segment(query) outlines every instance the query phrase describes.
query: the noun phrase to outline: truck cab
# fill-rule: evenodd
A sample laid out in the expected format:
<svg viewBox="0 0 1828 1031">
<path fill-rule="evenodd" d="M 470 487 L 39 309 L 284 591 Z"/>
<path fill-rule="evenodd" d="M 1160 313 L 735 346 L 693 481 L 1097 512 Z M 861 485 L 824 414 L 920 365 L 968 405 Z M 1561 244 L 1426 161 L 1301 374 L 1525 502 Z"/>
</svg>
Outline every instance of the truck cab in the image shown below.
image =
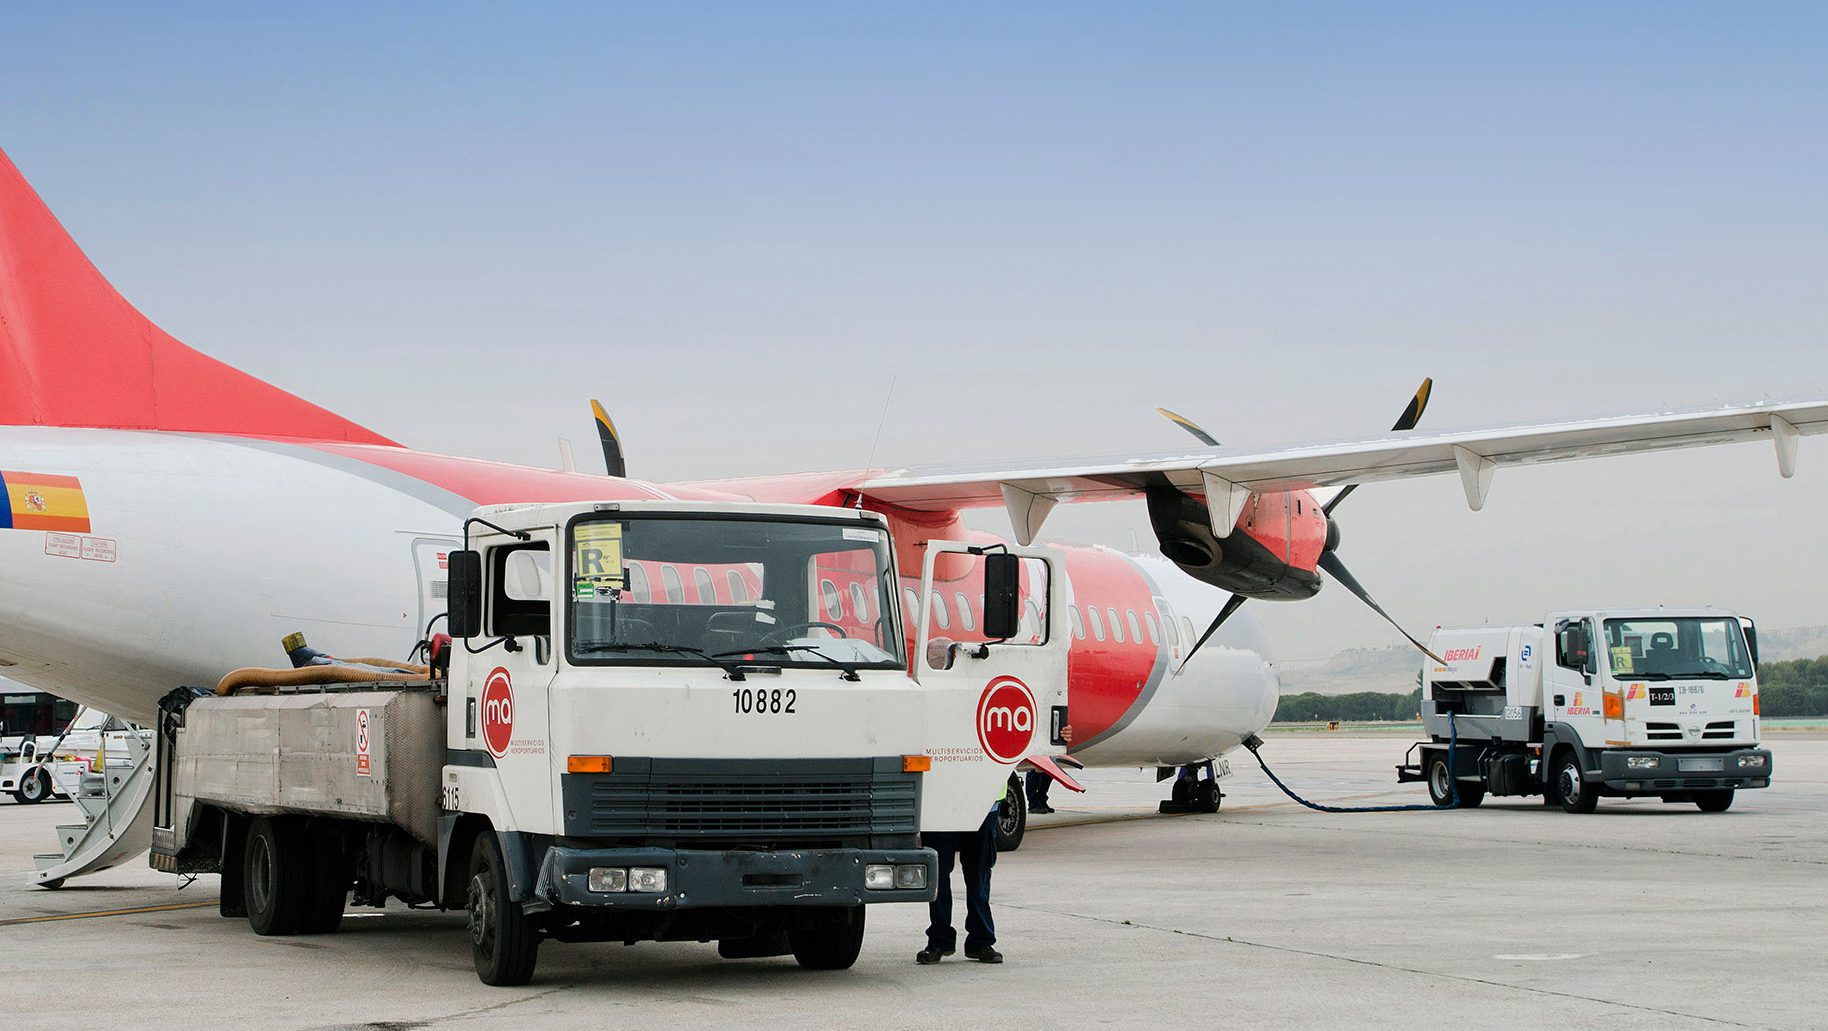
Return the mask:
<svg viewBox="0 0 1828 1031">
<path fill-rule="evenodd" d="M 714 940 L 729 959 L 792 954 L 805 967 L 841 970 L 856 961 L 870 904 L 930 901 L 939 869 L 920 832 L 977 830 L 989 817 L 1014 766 L 1027 757 L 1065 752 L 1067 633 L 1054 633 L 1050 613 L 1065 612 L 1065 568 L 1048 549 L 956 541 L 925 541 L 919 595 L 902 583 L 885 519 L 863 510 L 739 503 L 649 501 L 489 506 L 465 522 L 463 547 L 447 553 L 449 644 L 427 670 L 375 670 L 370 659 L 291 670 L 237 671 L 215 689 L 177 690 L 162 708 L 153 865 L 172 872 L 223 871 L 225 912 L 242 911 L 262 935 L 335 930 L 351 888 L 357 904 L 382 905 L 390 898 L 466 911 L 476 972 L 488 984 L 524 984 L 543 941 Z M 930 599 L 904 615 L 902 598 L 933 599 L 938 578 L 947 588 L 983 591 L 974 638 L 942 640 L 927 633 Z"/>
<path fill-rule="evenodd" d="M 1427 661 L 1421 673 L 1423 721 L 1431 739 L 1418 746 L 1423 759 L 1399 768 L 1399 778 L 1426 780 L 1436 804 L 1477 805 L 1486 794 L 1541 796 L 1573 812 L 1591 812 L 1601 796 L 1656 796 L 1670 802 L 1692 802 L 1705 811 L 1724 811 L 1738 789 L 1768 787 L 1772 766 L 1770 752 L 1760 748 L 1755 626 L 1749 620 L 1719 608 L 1654 608 L 1552 611 L 1537 625 L 1437 630 L 1428 647 L 1442 662 Z"/>
</svg>

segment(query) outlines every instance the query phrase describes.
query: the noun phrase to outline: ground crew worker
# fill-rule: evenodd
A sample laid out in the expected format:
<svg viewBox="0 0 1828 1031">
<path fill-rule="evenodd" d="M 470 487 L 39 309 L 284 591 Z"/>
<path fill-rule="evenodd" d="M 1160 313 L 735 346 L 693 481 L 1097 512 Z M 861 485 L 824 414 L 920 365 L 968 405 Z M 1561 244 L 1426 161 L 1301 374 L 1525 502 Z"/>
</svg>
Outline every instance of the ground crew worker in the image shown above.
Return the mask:
<svg viewBox="0 0 1828 1031">
<path fill-rule="evenodd" d="M 930 904 L 930 922 L 927 947 L 916 955 L 917 964 L 933 965 L 956 951 L 957 933 L 952 923 L 951 875 L 956 861 L 963 869 L 967 911 L 965 957 L 984 963 L 1001 964 L 1004 956 L 993 947 L 996 939 L 989 901 L 991 873 L 997 854 L 995 840 L 998 812 L 1008 787 L 1006 780 L 978 830 L 962 832 L 931 832 L 921 835 L 922 845 L 936 849 L 940 861 L 936 897 Z"/>
</svg>

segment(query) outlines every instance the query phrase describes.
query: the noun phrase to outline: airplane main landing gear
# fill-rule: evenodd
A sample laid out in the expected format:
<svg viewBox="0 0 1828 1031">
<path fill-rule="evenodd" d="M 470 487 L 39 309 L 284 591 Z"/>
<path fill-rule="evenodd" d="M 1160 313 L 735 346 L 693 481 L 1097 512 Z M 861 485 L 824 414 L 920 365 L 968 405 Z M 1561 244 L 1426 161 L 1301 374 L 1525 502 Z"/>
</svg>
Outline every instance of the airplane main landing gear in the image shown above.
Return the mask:
<svg viewBox="0 0 1828 1031">
<path fill-rule="evenodd" d="M 1171 776 L 1175 777 L 1170 799 L 1162 801 L 1159 806 L 1160 813 L 1215 813 L 1219 811 L 1223 794 L 1219 787 L 1213 763 L 1208 762 L 1177 767 L 1158 767 L 1158 782 Z"/>
</svg>

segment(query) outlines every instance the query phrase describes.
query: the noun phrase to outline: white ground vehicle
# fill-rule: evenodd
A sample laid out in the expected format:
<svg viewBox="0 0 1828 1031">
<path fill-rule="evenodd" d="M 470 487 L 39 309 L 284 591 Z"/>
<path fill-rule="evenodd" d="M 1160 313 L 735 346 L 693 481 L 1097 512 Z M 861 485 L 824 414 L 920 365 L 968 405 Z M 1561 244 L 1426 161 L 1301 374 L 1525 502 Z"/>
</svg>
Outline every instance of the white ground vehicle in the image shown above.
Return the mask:
<svg viewBox="0 0 1828 1031">
<path fill-rule="evenodd" d="M 53 798 L 67 798 L 72 792 L 72 787 L 89 767 L 86 761 L 67 756 L 61 751 L 52 752 L 53 738 L 0 738 L 0 791 L 8 793 L 20 804 L 33 804 Z"/>
<path fill-rule="evenodd" d="M 1750 621 L 1725 610 L 1657 608 L 1555 612 L 1539 625 L 1436 630 L 1428 648 L 1446 664 L 1426 660 L 1422 673 L 1422 719 L 1431 739 L 1410 748 L 1420 758 L 1398 767 L 1399 781 L 1425 780 L 1435 804 L 1447 804 L 1457 794 L 1461 806 L 1476 806 L 1487 795 L 1539 795 L 1571 812 L 1592 812 L 1601 796 L 1656 796 L 1716 813 L 1730 808 L 1736 789 L 1768 787 L 1772 771 L 1772 754 L 1760 748 L 1755 629 Z"/>
<path fill-rule="evenodd" d="M 792 954 L 808 968 L 845 969 L 859 954 L 867 903 L 929 901 L 937 862 L 917 832 L 979 827 L 1015 762 L 1065 749 L 1047 730 L 1064 724 L 1066 635 L 1018 614 L 1058 610 L 1065 585 L 1046 549 L 984 550 L 937 540 L 916 553 L 930 585 L 937 565 L 980 567 L 990 646 L 915 639 L 939 660 L 908 664 L 894 553 L 883 518 L 873 513 L 814 507 L 658 502 L 490 507 L 465 526 L 472 548 L 449 553 L 449 675 L 356 684 L 348 666 L 265 672 L 343 681 L 270 687 L 257 694 L 176 690 L 160 708 L 151 863 L 168 872 L 221 871 L 223 914 L 244 915 L 261 935 L 334 931 L 352 889 L 356 904 L 382 906 L 387 898 L 467 910 L 476 970 L 487 984 L 525 983 L 542 941 L 716 940 L 726 958 Z M 856 587 L 871 603 L 833 621 L 821 597 Z"/>
</svg>

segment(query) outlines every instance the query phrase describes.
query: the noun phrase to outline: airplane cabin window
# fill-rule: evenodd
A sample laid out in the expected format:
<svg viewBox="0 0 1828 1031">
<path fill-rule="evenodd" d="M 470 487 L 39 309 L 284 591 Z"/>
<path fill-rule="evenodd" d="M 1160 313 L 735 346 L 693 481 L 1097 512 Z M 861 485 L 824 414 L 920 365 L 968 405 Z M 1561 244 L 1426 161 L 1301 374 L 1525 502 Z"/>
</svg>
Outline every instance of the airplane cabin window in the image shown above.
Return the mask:
<svg viewBox="0 0 1828 1031">
<path fill-rule="evenodd" d="M 911 588 L 905 588 L 904 593 L 904 618 L 910 622 L 917 618 L 919 610 L 919 601 L 916 592 Z"/>
<path fill-rule="evenodd" d="M 1182 616 L 1181 621 L 1182 628 L 1184 632 L 1184 639 L 1190 648 L 1197 642 L 1198 637 L 1188 617 Z"/>
<path fill-rule="evenodd" d="M 831 580 L 825 579 L 820 581 L 820 593 L 826 620 L 836 621 L 842 618 L 841 598 L 837 587 Z"/>
<path fill-rule="evenodd" d="M 698 598 L 700 604 L 718 604 L 714 582 L 710 574 L 706 569 L 699 567 L 694 569 L 693 576 Z"/>
<path fill-rule="evenodd" d="M 955 597 L 958 607 L 958 616 L 961 628 L 967 631 L 975 630 L 975 614 L 967 595 L 962 592 L 956 592 Z"/>
<path fill-rule="evenodd" d="M 1124 643 L 1125 639 L 1121 619 L 1115 607 L 1107 607 L 1105 611 L 1109 621 L 1112 637 L 1116 643 Z"/>
<path fill-rule="evenodd" d="M 1132 640 L 1140 644 L 1143 640 L 1143 636 L 1136 613 L 1132 608 L 1125 611 Z"/>
<path fill-rule="evenodd" d="M 948 629 L 950 625 L 949 613 L 944 598 L 937 590 L 931 593 L 934 623 L 941 629 Z"/>
<path fill-rule="evenodd" d="M 1098 608 L 1089 605 L 1085 611 L 1085 617 L 1093 636 L 1097 641 L 1102 642 L 1106 640 L 1106 634 Z"/>
<path fill-rule="evenodd" d="M 641 564 L 632 562 L 626 566 L 628 591 L 635 602 L 647 603 L 651 600 L 649 591 L 650 587 L 646 571 Z"/>
<path fill-rule="evenodd" d="M 731 600 L 733 604 L 746 604 L 749 600 L 745 582 L 739 572 L 730 569 L 725 576 L 730 589 Z"/>
<path fill-rule="evenodd" d="M 1079 610 L 1076 606 L 1069 606 L 1069 615 L 1074 639 L 1083 640 L 1086 636 L 1086 629 Z"/>
<path fill-rule="evenodd" d="M 853 610 L 858 622 L 867 622 L 869 618 L 869 606 L 866 594 L 861 584 L 854 582 L 850 584 L 849 592 Z"/>
<path fill-rule="evenodd" d="M 1153 645 L 1159 646 L 1161 642 L 1156 617 L 1153 611 L 1145 610 L 1143 616 L 1149 642 Z"/>
<path fill-rule="evenodd" d="M 666 604 L 683 604 L 684 598 L 683 583 L 677 569 L 672 564 L 662 564 L 661 569 L 661 577 L 665 592 Z"/>
</svg>

